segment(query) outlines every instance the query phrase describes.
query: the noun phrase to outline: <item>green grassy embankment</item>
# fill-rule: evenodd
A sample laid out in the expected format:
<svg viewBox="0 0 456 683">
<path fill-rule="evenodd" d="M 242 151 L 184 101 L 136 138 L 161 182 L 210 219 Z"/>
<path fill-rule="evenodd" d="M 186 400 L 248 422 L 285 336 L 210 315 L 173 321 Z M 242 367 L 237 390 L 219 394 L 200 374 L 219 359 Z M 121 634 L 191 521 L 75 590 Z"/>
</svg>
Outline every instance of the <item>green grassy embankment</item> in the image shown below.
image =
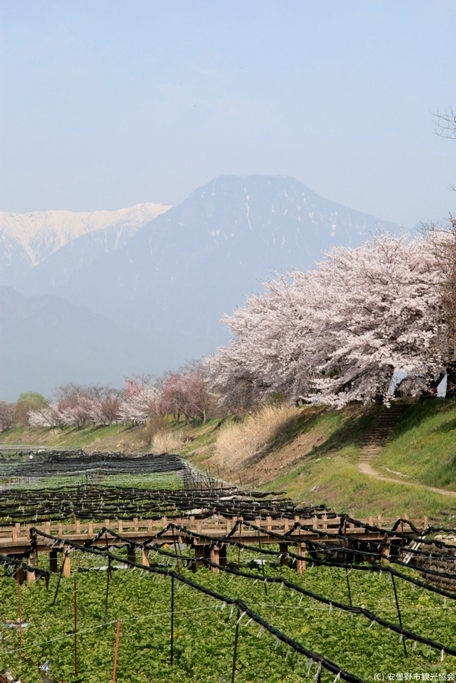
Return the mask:
<svg viewBox="0 0 456 683">
<path fill-rule="evenodd" d="M 456 492 L 456 402 L 433 399 L 410 406 L 397 424 L 386 444 L 371 465 L 378 473 L 394 481 L 383 481 L 362 473 L 358 468 L 365 431 L 383 408 L 350 406 L 341 411 L 329 410 L 321 406 L 309 406 L 284 412 L 269 429 L 265 429 L 267 415 L 260 419 L 249 417 L 242 421 L 231 419 L 210 421 L 204 426 L 170 425 L 184 443 L 177 451 L 198 467 L 228 481 L 247 486 L 253 485 L 268 490 L 282 490 L 295 499 L 311 503 L 325 503 L 333 509 L 360 516 L 382 514 L 390 518 L 405 513 L 414 518 L 424 515 L 446 520 L 453 525 L 456 518 L 456 499 L 424 489 L 428 485 Z M 53 430 L 16 430 L 0 434 L 0 443 L 26 443 L 64 448 L 85 448 L 89 450 L 122 450 L 126 452 L 144 452 L 150 450 L 144 428 L 113 427 Z M 262 442 L 256 431 L 266 435 Z"/>
<path fill-rule="evenodd" d="M 144 429 L 139 427 L 131 427 L 123 425 L 115 425 L 103 427 L 97 427 L 92 425 L 79 429 L 74 427 L 49 429 L 37 428 L 30 429 L 25 427 L 5 431 L 0 433 L 0 445 L 20 444 L 25 446 L 29 444 L 35 446 L 52 447 L 56 449 L 85 449 L 90 450 L 134 452 L 145 452 L 149 450 L 148 443 L 142 437 Z"/>
<path fill-rule="evenodd" d="M 322 407 L 303 407 L 278 430 L 274 438 L 258 452 L 235 462 L 235 469 L 218 453 L 216 446 L 200 445 L 197 437 L 187 450 L 187 456 L 197 465 L 227 479 L 242 483 L 259 485 L 266 490 L 284 490 L 293 498 L 311 503 L 325 502 L 331 508 L 359 516 L 382 514 L 388 517 L 406 514 L 415 519 L 425 514 L 435 519 L 445 519 L 453 525 L 456 518 L 456 498 L 427 490 L 424 486 L 434 486 L 456 492 L 456 403 L 435 399 L 409 406 L 372 465 L 375 470 L 394 481 L 383 481 L 362 473 L 358 468 L 365 431 L 379 412 L 387 408 L 350 406 L 341 411 L 328 411 Z M 237 441 L 233 436 L 233 451 Z"/>
</svg>

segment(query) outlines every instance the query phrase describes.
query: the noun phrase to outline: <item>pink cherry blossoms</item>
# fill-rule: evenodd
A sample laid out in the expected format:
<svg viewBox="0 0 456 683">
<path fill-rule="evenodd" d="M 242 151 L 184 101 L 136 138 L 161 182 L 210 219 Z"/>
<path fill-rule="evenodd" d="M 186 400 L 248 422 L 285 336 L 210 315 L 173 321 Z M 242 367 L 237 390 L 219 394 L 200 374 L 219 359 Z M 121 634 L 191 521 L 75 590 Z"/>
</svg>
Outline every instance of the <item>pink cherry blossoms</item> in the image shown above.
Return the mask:
<svg viewBox="0 0 456 683">
<path fill-rule="evenodd" d="M 158 416 L 173 415 L 177 422 L 182 417 L 187 421 L 206 421 L 209 411 L 215 404 L 214 398 L 209 392 L 205 368 L 199 364 L 194 364 L 179 372 L 169 372 L 154 381 L 132 377 L 125 380 L 123 391 L 118 391 L 108 387 L 82 387 L 70 384 L 57 390 L 57 400 L 42 408 L 30 411 L 28 415 L 30 427 L 67 427 L 71 426 L 79 428 L 89 425 L 104 426 L 112 424 L 141 425 Z"/>
<path fill-rule="evenodd" d="M 401 371 L 429 386 L 449 361 L 450 352 L 442 300 L 442 286 L 445 276 L 435 248 L 435 235 L 409 240 L 405 237 L 379 235 L 371 243 L 352 249 L 342 247 L 334 249 L 314 271 L 295 271 L 265 284 L 264 295 L 250 297 L 245 306 L 224 318 L 233 335 L 232 344 L 219 348 L 219 353 L 208 361 L 214 389 L 224 395 L 224 403 L 230 407 L 243 402 L 247 405 L 268 394 L 281 393 L 291 400 L 317 400 L 339 407 L 351 401 L 367 402 L 377 397 L 390 400 L 389 389 L 394 372 Z"/>
</svg>

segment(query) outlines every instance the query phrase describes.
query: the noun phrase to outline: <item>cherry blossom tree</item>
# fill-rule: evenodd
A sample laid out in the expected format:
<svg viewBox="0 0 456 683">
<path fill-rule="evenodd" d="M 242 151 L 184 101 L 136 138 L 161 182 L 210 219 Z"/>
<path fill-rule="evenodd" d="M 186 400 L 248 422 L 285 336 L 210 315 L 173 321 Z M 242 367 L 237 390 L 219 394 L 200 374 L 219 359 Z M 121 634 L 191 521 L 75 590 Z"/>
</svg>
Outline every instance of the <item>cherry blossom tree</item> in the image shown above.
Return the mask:
<svg viewBox="0 0 456 683">
<path fill-rule="evenodd" d="M 141 424 L 146 422 L 158 413 L 160 409 L 159 406 L 160 395 L 158 389 L 154 386 L 149 386 L 143 381 L 137 378 L 127 378 L 124 383 L 125 398 L 120 404 L 118 410 L 118 419 L 121 423 L 128 424 Z"/>
<path fill-rule="evenodd" d="M 0 431 L 11 429 L 15 426 L 16 422 L 16 408 L 15 404 L 6 402 L 4 401 L 0 401 Z"/>
<path fill-rule="evenodd" d="M 448 221 L 442 225 L 429 224 L 424 227 L 440 271 L 443 275 L 439 284 L 440 293 L 447 333 L 448 349 L 447 380 L 447 395 L 456 395 L 456 217 L 450 214 Z"/>
<path fill-rule="evenodd" d="M 236 399 L 236 392 L 247 390 L 251 398 L 281 392 L 294 401 L 299 398 L 319 400 L 338 407 L 354 400 L 366 402 L 376 398 L 389 401 L 389 389 L 394 372 L 401 371 L 420 379 L 421 384 L 429 387 L 449 361 L 448 328 L 442 307 L 441 284 L 445 275 L 438 262 L 428 236 L 408 241 L 405 236 L 378 235 L 373 241 L 355 249 L 341 247 L 333 250 L 315 270 L 306 272 L 296 271 L 265 284 L 265 294 L 248 298 L 247 304 L 225 319 L 233 335 L 233 342 L 208 361 L 214 389 L 222 391 L 226 405 Z"/>
<path fill-rule="evenodd" d="M 84 387 L 74 384 L 70 384 L 57 388 L 55 394 L 58 400 L 48 406 L 28 412 L 28 422 L 30 426 L 51 427 L 61 427 L 76 426 L 78 429 L 89 424 L 100 425 L 108 425 L 117 421 L 121 400 L 122 392 L 110 387 L 103 387 L 99 385 Z"/>
<path fill-rule="evenodd" d="M 50 405 L 40 409 L 29 411 L 29 418 L 28 422 L 30 427 L 39 427 L 46 428 L 61 427 L 65 426 L 65 418 L 57 403 L 51 403 Z"/>
<path fill-rule="evenodd" d="M 192 366 L 180 372 L 170 372 L 166 374 L 161 384 L 160 395 L 160 404 L 163 412 L 174 415 L 175 419 L 179 422 L 180 415 L 184 415 L 186 421 L 193 420 L 200 420 L 205 424 L 210 410 L 214 403 L 213 398 L 209 390 L 207 372 L 205 366 L 198 364 Z"/>
</svg>

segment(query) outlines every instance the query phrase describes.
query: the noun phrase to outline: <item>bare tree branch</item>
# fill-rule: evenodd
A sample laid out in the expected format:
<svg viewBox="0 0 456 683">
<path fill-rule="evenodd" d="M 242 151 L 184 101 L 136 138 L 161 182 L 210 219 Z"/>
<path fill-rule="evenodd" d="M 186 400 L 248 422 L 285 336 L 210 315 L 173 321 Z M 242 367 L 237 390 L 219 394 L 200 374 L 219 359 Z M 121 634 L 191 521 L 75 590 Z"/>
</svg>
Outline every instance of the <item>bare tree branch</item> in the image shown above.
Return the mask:
<svg viewBox="0 0 456 683">
<path fill-rule="evenodd" d="M 433 114 L 437 120 L 437 124 L 436 133 L 441 137 L 452 139 L 456 139 L 456 114 L 452 108 L 447 112 L 441 114 L 438 112 Z"/>
</svg>

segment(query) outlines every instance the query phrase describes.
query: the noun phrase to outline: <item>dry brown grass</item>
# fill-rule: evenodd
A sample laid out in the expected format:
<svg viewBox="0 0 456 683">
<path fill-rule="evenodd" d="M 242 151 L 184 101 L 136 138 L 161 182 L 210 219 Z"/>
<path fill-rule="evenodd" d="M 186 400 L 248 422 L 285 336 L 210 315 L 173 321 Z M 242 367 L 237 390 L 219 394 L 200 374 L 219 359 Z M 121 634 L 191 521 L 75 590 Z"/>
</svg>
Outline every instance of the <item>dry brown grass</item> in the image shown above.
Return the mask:
<svg viewBox="0 0 456 683">
<path fill-rule="evenodd" d="M 152 439 L 152 451 L 154 454 L 171 453 L 176 453 L 184 445 L 184 440 L 180 432 L 173 432 L 169 430 L 163 429 L 155 433 Z"/>
<path fill-rule="evenodd" d="M 216 442 L 213 462 L 221 467 L 225 471 L 233 471 L 261 452 L 276 438 L 279 433 L 296 414 L 296 408 L 288 405 L 265 406 L 240 424 L 229 424 L 221 430 Z"/>
</svg>

